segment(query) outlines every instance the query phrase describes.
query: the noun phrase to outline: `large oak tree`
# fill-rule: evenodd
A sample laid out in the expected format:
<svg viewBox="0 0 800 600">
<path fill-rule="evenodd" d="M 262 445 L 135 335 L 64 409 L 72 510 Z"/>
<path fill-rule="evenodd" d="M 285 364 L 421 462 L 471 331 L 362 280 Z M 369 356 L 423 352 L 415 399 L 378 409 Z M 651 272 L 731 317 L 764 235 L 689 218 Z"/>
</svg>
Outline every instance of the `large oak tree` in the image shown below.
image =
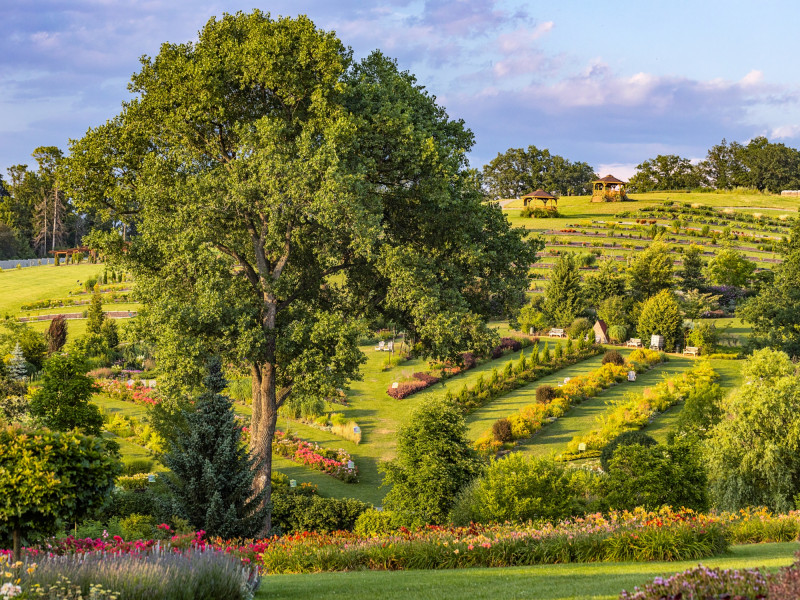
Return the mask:
<svg viewBox="0 0 800 600">
<path fill-rule="evenodd" d="M 278 409 L 289 398 L 328 397 L 356 376 L 363 356 L 356 347 L 360 321 L 381 314 L 405 327 L 431 357 L 453 358 L 469 347 L 483 348 L 493 340 L 484 323 L 490 314 L 510 314 L 520 305 L 539 243 L 526 243 L 524 233 L 512 229 L 498 208 L 484 204 L 464 158 L 474 139 L 461 121 L 453 121 L 416 80 L 378 52 L 357 63 L 333 33 L 318 30 L 306 17 L 273 19 L 258 11 L 209 20 L 196 43 L 164 44 L 156 58 L 145 57 L 129 88 L 135 95 L 119 115 L 72 144 L 69 162 L 72 195 L 124 222 L 134 234 L 126 245 L 120 235 L 96 236 L 96 243 L 135 274 L 145 307 L 143 323 L 157 341 L 166 390 L 175 398 L 199 381 L 205 356 L 215 352 L 249 366 L 253 383 L 252 452 L 261 465 L 266 501 L 270 496 L 271 449 Z"/>
</svg>

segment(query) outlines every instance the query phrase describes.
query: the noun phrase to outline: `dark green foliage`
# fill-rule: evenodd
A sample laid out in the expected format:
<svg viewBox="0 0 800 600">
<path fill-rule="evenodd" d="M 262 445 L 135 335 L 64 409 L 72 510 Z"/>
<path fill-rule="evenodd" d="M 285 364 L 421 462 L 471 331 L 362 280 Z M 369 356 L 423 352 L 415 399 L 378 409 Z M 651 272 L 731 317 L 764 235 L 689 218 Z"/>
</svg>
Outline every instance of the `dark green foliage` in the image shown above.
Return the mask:
<svg viewBox="0 0 800 600">
<path fill-rule="evenodd" d="M 660 242 L 654 242 L 645 250 L 634 255 L 633 262 L 629 265 L 627 270 L 628 284 L 631 296 L 638 301 L 643 301 L 657 294 L 661 291 L 671 289 L 674 283 L 673 272 L 673 263 L 672 252 L 668 246 Z"/>
<path fill-rule="evenodd" d="M 696 245 L 692 245 L 683 252 L 682 263 L 682 270 L 679 274 L 682 281 L 682 288 L 685 290 L 691 290 L 699 288 L 704 283 L 702 273 L 705 263 L 702 257 L 702 249 Z"/>
<path fill-rule="evenodd" d="M 582 195 L 590 192 L 592 180 L 596 177 L 591 166 L 584 162 L 573 163 L 563 157 L 551 154 L 548 149 L 539 149 L 532 145 L 527 148 L 510 148 L 504 153 L 500 153 L 484 167 L 482 174 L 489 195 L 492 199 L 517 198 L 540 188 L 549 192 L 557 192 L 562 195 Z"/>
<path fill-rule="evenodd" d="M 501 442 L 507 442 L 512 440 L 512 432 L 510 420 L 503 418 L 494 422 L 492 426 L 492 433 L 495 440 Z"/>
<path fill-rule="evenodd" d="M 128 459 L 124 461 L 123 468 L 123 473 L 126 475 L 133 475 L 141 473 L 148 473 L 152 472 L 154 464 L 154 460 L 150 459 Z"/>
<path fill-rule="evenodd" d="M 86 363 L 82 356 L 76 354 L 66 355 L 55 354 L 46 361 L 38 389 L 31 395 L 30 414 L 45 427 L 60 431 L 66 431 L 77 428 L 88 434 L 96 435 L 100 433 L 103 421 L 98 407 L 89 402 L 94 390 L 94 381 L 85 375 L 87 371 Z"/>
<path fill-rule="evenodd" d="M 52 319 L 45 335 L 49 353 L 51 354 L 60 351 L 66 342 L 68 333 L 66 320 L 63 315 L 59 315 Z"/>
<path fill-rule="evenodd" d="M 119 338 L 117 325 L 115 321 L 107 318 L 102 324 L 100 333 L 105 340 L 109 349 L 114 349 L 119 343 Z"/>
<path fill-rule="evenodd" d="M 664 290 L 651 297 L 645 302 L 642 308 L 637 325 L 637 333 L 646 345 L 652 335 L 662 335 L 665 340 L 665 348 L 670 351 L 674 349 L 676 344 L 683 341 L 683 318 L 678 304 L 670 290 Z"/>
<path fill-rule="evenodd" d="M 605 501 L 610 508 L 631 510 L 637 507 L 653 510 L 665 505 L 690 508 L 697 511 L 705 511 L 709 509 L 708 480 L 703 461 L 696 442 L 682 440 L 670 445 L 659 445 L 645 446 L 640 444 L 622 445 L 615 450 L 610 460 L 608 473 L 604 482 L 607 490 Z"/>
<path fill-rule="evenodd" d="M 384 484 L 393 486 L 384 499 L 384 506 L 397 514 L 398 518 L 407 525 L 438 524 L 445 521 L 458 491 L 478 474 L 479 463 L 466 434 L 466 426 L 462 413 L 451 404 L 439 399 L 419 407 L 399 432 L 396 458 L 382 464 L 381 468 L 385 475 Z"/>
<path fill-rule="evenodd" d="M 556 389 L 551 386 L 547 385 L 540 385 L 536 390 L 536 398 L 537 402 L 545 404 L 549 402 L 556 397 Z"/>
<path fill-rule="evenodd" d="M 545 289 L 544 311 L 549 321 L 560 327 L 566 327 L 571 324 L 576 317 L 584 309 L 584 301 L 581 288 L 580 273 L 574 256 L 571 252 L 560 255 L 555 264 Z"/>
<path fill-rule="evenodd" d="M 0 324 L 0 355 L 11 354 L 18 343 L 25 361 L 31 365 L 37 371 L 42 368 L 43 362 L 47 354 L 47 344 L 43 335 L 33 329 L 25 323 L 20 323 L 13 319 L 5 319 Z"/>
<path fill-rule="evenodd" d="M 692 388 L 678 417 L 677 430 L 682 433 L 695 435 L 700 438 L 706 437 L 714 425 L 718 423 L 722 416 L 721 402 L 725 395 L 724 391 L 717 383 L 705 382 Z"/>
<path fill-rule="evenodd" d="M 276 490 L 273 495 L 272 524 L 284 534 L 307 531 L 324 532 L 341 531 L 352 531 L 359 516 L 373 506 L 352 498 L 325 498 L 314 495 L 310 496 L 287 492 L 280 492 Z"/>
<path fill-rule="evenodd" d="M 638 431 L 630 431 L 622 433 L 608 443 L 601 452 L 600 461 L 602 469 L 607 472 L 610 470 L 610 462 L 613 454 L 616 449 L 621 446 L 632 445 L 636 444 L 647 447 L 653 446 L 657 444 L 656 440 L 644 432 Z"/>
<path fill-rule="evenodd" d="M 567 330 L 568 335 L 572 339 L 579 339 L 585 336 L 592 328 L 591 322 L 586 317 L 581 317 L 574 319 Z"/>
<path fill-rule="evenodd" d="M 588 303 L 592 306 L 598 307 L 603 301 L 613 297 L 619 297 L 624 295 L 626 287 L 625 276 L 619 272 L 614 260 L 602 260 L 599 265 L 599 268 L 597 272 L 586 275 L 583 282 L 583 293 Z M 604 319 L 606 323 L 610 323 L 608 320 Z"/>
<path fill-rule="evenodd" d="M 93 292 L 91 302 L 87 315 L 87 333 L 100 334 L 102 330 L 102 326 L 105 319 L 105 315 L 103 309 L 103 303 L 102 298 L 99 292 Z"/>
<path fill-rule="evenodd" d="M 782 262 L 774 268 L 775 277 L 771 285 L 763 286 L 757 296 L 738 307 L 736 313 L 743 321 L 752 325 L 750 344 L 756 347 L 769 347 L 782 350 L 791 356 L 800 356 L 800 219 L 796 219 L 792 228 L 789 241 L 781 248 Z"/>
<path fill-rule="evenodd" d="M 262 498 L 252 492 L 256 468 L 241 441 L 241 425 L 236 421 L 231 401 L 219 393 L 225 386 L 218 359 L 209 363 L 209 373 L 205 381 L 207 391 L 200 395 L 192 411 L 185 411 L 185 427 L 176 431 L 174 437 L 168 441 L 170 449 L 162 461 L 172 472 L 167 481 L 174 495 L 176 511 L 188 520 L 193 527 L 227 538 L 250 537 L 256 535 L 264 520 L 268 507 L 262 506 Z"/>
<path fill-rule="evenodd" d="M 625 359 L 618 350 L 611 349 L 605 352 L 601 362 L 603 364 L 611 363 L 617 365 L 622 365 L 625 363 Z"/>
<path fill-rule="evenodd" d="M 554 521 L 582 513 L 585 509 L 583 498 L 586 491 L 580 473 L 551 458 L 528 457 L 518 453 L 513 453 L 504 458 L 493 460 L 484 473 L 460 493 L 452 512 L 453 521 L 459 525 L 467 525 L 471 522 L 484 523 L 501 523 L 507 521 L 519 523 L 538 519 Z"/>
</svg>

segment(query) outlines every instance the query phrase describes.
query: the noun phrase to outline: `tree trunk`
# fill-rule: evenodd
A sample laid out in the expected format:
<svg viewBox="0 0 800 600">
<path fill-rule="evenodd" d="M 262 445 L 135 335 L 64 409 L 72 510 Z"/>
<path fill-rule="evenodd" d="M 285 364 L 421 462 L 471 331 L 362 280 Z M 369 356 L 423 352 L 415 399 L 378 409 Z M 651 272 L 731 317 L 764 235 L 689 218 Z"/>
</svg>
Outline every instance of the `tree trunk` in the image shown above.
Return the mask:
<svg viewBox="0 0 800 600">
<path fill-rule="evenodd" d="M 271 500 L 272 444 L 277 423 L 277 402 L 276 398 L 274 365 L 266 363 L 253 368 L 254 379 L 253 386 L 254 393 L 258 384 L 258 393 L 253 399 L 253 413 L 251 437 L 251 453 L 256 460 L 259 468 L 259 474 L 256 478 L 255 483 L 256 493 L 263 493 L 263 502 L 269 504 Z M 268 535 L 271 528 L 271 509 L 267 514 L 264 525 L 260 533 L 262 537 Z"/>
<path fill-rule="evenodd" d="M 19 525 L 16 525 L 13 530 L 13 552 L 12 561 L 15 562 L 21 560 L 21 555 L 20 540 L 21 534 Z"/>
</svg>

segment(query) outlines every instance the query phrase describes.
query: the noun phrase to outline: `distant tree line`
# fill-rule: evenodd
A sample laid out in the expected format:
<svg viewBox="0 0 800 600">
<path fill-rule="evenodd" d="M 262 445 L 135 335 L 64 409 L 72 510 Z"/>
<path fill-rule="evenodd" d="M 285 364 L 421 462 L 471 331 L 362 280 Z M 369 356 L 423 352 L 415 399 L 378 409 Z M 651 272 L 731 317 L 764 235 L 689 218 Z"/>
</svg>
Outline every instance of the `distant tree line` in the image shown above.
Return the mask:
<svg viewBox="0 0 800 600">
<path fill-rule="evenodd" d="M 800 189 L 800 151 L 780 143 L 770 143 L 766 137 L 756 137 L 745 145 L 734 141 L 729 143 L 725 139 L 708 150 L 705 160 L 693 165 L 689 159 L 675 155 L 658 155 L 639 164 L 636 172 L 629 182 L 629 190 L 635 192 L 704 188 L 727 190 L 741 187 L 776 193 L 786 189 Z"/>
<path fill-rule="evenodd" d="M 0 173 L 0 259 L 45 257 L 54 249 L 79 246 L 83 237 L 93 229 L 107 229 L 111 226 L 96 212 L 89 213 L 77 210 L 73 201 L 63 190 L 64 170 L 62 150 L 54 146 L 37 147 L 32 154 L 38 166 L 34 171 L 25 164 L 19 164 L 8 168 L 6 180 Z"/>
<path fill-rule="evenodd" d="M 481 173 L 483 188 L 488 196 L 493 199 L 508 198 L 516 198 L 539 189 L 559 195 L 583 195 L 591 193 L 591 182 L 597 178 L 593 168 L 586 162 L 572 162 L 561 156 L 553 154 L 547 149 L 540 149 L 532 145 L 527 148 L 510 148 L 504 153 L 498 153 L 497 157 L 484 167 Z"/>
</svg>

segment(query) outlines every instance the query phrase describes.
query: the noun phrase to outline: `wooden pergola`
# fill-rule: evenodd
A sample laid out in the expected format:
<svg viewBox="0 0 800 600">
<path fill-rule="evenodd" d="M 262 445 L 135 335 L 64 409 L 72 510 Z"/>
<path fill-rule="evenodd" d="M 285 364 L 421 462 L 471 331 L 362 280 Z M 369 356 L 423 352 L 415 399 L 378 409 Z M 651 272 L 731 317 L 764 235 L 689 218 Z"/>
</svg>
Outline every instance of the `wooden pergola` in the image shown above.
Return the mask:
<svg viewBox="0 0 800 600">
<path fill-rule="evenodd" d="M 85 246 L 75 248 L 58 250 L 53 250 L 49 251 L 49 254 L 53 254 L 55 258 L 60 259 L 61 257 L 65 258 L 72 257 L 75 253 L 88 254 L 93 257 L 97 256 L 96 250 L 86 246 Z"/>
<path fill-rule="evenodd" d="M 626 199 L 625 187 L 627 182 L 622 181 L 610 174 L 593 182 L 592 202 L 619 201 Z"/>
<path fill-rule="evenodd" d="M 546 192 L 539 188 L 539 189 L 522 197 L 524 207 L 528 207 L 534 200 L 538 200 L 542 202 L 544 208 L 552 209 L 556 209 L 558 201 L 556 197 Z"/>
</svg>

